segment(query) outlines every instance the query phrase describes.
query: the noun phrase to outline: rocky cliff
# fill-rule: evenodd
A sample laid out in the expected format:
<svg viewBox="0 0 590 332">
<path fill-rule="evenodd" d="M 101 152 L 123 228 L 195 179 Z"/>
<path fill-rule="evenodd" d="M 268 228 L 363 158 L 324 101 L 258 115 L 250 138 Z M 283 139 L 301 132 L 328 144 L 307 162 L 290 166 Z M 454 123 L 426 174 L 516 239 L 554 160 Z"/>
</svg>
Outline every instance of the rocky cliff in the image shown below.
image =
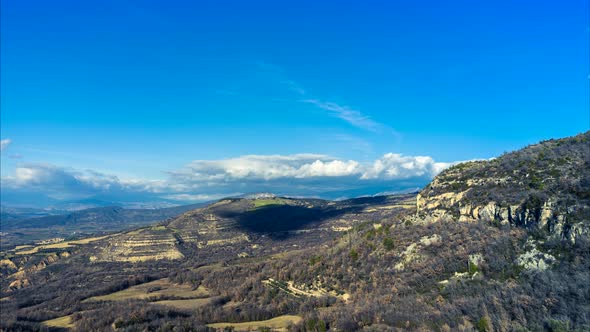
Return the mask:
<svg viewBox="0 0 590 332">
<path fill-rule="evenodd" d="M 417 197 L 417 217 L 425 221 L 448 220 L 473 221 L 482 220 L 522 227 L 537 231 L 550 237 L 564 239 L 573 243 L 590 237 L 590 131 L 576 136 L 562 139 L 545 141 L 491 160 L 462 163 L 449 168 L 434 179 L 431 184 L 421 191 Z"/>
</svg>

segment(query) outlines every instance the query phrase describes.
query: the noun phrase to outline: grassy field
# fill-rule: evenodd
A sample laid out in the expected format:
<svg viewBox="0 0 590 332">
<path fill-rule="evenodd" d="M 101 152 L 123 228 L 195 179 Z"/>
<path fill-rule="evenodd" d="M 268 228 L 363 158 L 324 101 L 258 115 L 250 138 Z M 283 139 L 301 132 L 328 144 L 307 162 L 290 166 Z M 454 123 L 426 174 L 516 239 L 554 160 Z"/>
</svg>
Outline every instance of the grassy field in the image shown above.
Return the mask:
<svg viewBox="0 0 590 332">
<path fill-rule="evenodd" d="M 188 285 L 181 285 L 172 283 L 166 278 L 130 287 L 124 290 L 101 296 L 92 297 L 84 301 L 121 301 L 131 299 L 139 299 L 156 298 L 166 296 L 171 296 L 191 299 L 207 297 L 209 293 L 206 288 L 201 286 L 194 290 Z"/>
<path fill-rule="evenodd" d="M 67 242 L 72 245 L 82 244 L 86 244 L 103 239 L 108 237 L 108 235 L 104 236 L 87 238 L 79 240 L 69 241 Z"/>
<path fill-rule="evenodd" d="M 217 329 L 223 329 L 227 327 L 233 327 L 235 331 L 249 331 L 258 329 L 264 327 L 270 328 L 274 331 L 286 331 L 288 326 L 290 325 L 299 323 L 302 319 L 302 317 L 294 315 L 283 315 L 272 319 L 261 321 L 254 321 L 239 323 L 220 323 L 208 324 L 209 327 Z"/>
<path fill-rule="evenodd" d="M 273 205 L 283 205 L 287 203 L 282 199 L 274 198 L 272 199 L 258 199 L 253 201 L 254 209 L 255 209 L 266 206 Z"/>
<path fill-rule="evenodd" d="M 25 249 L 35 247 L 32 245 L 18 245 L 20 246 L 16 246 L 14 249 L 17 251 Z"/>
<path fill-rule="evenodd" d="M 49 320 L 42 322 L 42 324 L 48 327 L 61 328 L 73 328 L 74 326 L 71 321 L 71 315 L 67 315 L 69 316 L 64 316 Z"/>
<path fill-rule="evenodd" d="M 78 240 L 70 241 L 65 241 L 57 243 L 36 246 L 31 248 L 32 249 L 16 251 L 16 254 L 23 255 L 27 255 L 36 253 L 41 250 L 50 249 L 61 249 L 75 246 L 76 245 L 86 244 L 106 238 L 108 236 L 103 236 L 99 237 L 95 237 Z M 27 246 L 21 246 L 21 248 L 26 247 Z"/>
<path fill-rule="evenodd" d="M 170 300 L 156 301 L 151 303 L 158 304 L 173 307 L 177 309 L 186 310 L 192 310 L 207 304 L 211 301 L 211 298 L 200 298 L 198 299 L 175 300 Z"/>
</svg>

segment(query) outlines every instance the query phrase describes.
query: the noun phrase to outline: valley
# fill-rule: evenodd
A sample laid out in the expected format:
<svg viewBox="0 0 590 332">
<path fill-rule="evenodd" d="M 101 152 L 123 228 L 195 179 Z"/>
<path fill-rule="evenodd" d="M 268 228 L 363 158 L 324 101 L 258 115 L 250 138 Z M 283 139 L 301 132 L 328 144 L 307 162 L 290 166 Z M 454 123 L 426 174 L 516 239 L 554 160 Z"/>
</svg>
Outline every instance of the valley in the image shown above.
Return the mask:
<svg viewBox="0 0 590 332">
<path fill-rule="evenodd" d="M 63 239 L 76 239 L 134 228 L 152 224 L 202 206 L 204 204 L 194 204 L 167 208 L 153 209 L 127 209 L 116 206 L 100 207 L 71 212 L 61 211 L 52 211 L 53 215 L 45 215 L 31 218 L 29 214 L 19 215 L 3 213 L 1 217 L 0 244 L 2 251 L 11 249 L 19 245 L 30 245 L 47 241 Z M 3 210 L 12 211 L 11 209 L 3 206 Z"/>
</svg>

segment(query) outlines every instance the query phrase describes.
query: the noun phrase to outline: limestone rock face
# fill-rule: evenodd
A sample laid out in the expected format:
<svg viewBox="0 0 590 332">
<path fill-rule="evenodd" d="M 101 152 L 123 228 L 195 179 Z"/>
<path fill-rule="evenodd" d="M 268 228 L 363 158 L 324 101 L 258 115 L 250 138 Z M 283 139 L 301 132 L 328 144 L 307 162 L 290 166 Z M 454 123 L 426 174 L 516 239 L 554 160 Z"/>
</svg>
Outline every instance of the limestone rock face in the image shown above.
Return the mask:
<svg viewBox="0 0 590 332">
<path fill-rule="evenodd" d="M 466 191 L 457 193 L 447 193 L 430 197 L 424 197 L 419 194 L 417 198 L 417 216 L 431 222 L 452 218 L 464 222 L 491 221 L 530 228 L 536 228 L 547 231 L 552 237 L 564 239 L 574 243 L 581 238 L 590 238 L 590 226 L 588 221 L 572 224 L 568 224 L 568 215 L 577 210 L 590 210 L 590 206 L 584 204 L 570 208 L 568 212 L 557 204 L 558 197 L 551 197 L 544 201 L 540 206 L 531 208 L 524 202 L 518 204 L 504 205 L 491 201 L 486 204 L 477 205 L 469 202 L 465 197 Z"/>
<path fill-rule="evenodd" d="M 493 160 L 470 162 L 456 165 L 442 172 L 425 188 L 417 195 L 416 202 L 417 209 L 415 218 L 428 222 L 455 220 L 466 222 L 485 221 L 543 231 L 553 238 L 575 242 L 582 238 L 590 239 L 590 137 L 590 131 L 577 136 L 559 140 L 546 141 L 515 152 L 509 153 Z"/>
</svg>

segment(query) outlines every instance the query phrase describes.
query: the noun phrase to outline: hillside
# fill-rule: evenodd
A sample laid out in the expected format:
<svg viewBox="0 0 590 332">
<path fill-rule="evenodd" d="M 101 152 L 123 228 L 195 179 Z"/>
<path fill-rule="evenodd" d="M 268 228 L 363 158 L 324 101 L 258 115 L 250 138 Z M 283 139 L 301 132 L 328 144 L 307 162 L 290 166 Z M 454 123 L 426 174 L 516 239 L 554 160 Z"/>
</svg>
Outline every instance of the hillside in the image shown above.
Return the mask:
<svg viewBox="0 0 590 332">
<path fill-rule="evenodd" d="M 266 196 L 226 199 L 150 226 L 95 238 L 19 248 L 2 252 L 1 271 L 0 328 L 8 330 L 35 330 L 49 327 L 83 331 L 92 330 L 138 331 L 149 330 L 208 330 L 233 326 L 238 330 L 273 328 L 294 331 L 590 331 L 590 244 L 588 240 L 589 132 L 575 137 L 543 142 L 490 160 L 456 165 L 438 176 L 417 195 L 386 196 L 333 201 Z"/>
<path fill-rule="evenodd" d="M 32 244 L 37 241 L 59 238 L 81 237 L 129 229 L 146 225 L 169 218 L 174 217 L 187 211 L 203 206 L 205 204 L 194 204 L 167 208 L 153 209 L 127 209 L 117 206 L 94 208 L 68 213 L 31 218 L 20 218 L 2 214 L 0 245 L 3 249 L 10 249 L 17 245 Z"/>
<path fill-rule="evenodd" d="M 574 243 L 580 238 L 588 238 L 590 231 L 588 220 L 590 220 L 590 131 L 577 136 L 563 139 L 546 141 L 529 146 L 521 150 L 505 154 L 490 161 L 479 161 L 460 164 L 445 170 L 438 176 L 418 195 L 417 202 L 420 217 L 427 217 L 437 219 L 458 219 L 463 221 L 482 220 L 511 224 L 537 230 L 557 238 L 566 239 Z"/>
<path fill-rule="evenodd" d="M 82 241 L 66 241 L 30 247 L 23 246 L 2 253 L 2 288 L 4 299 L 2 313 L 7 315 L 2 321 L 16 323 L 12 314 L 32 314 L 35 320 L 44 320 L 78 311 L 79 303 L 92 296 L 103 295 L 127 288 L 134 284 L 167 277 L 182 283 L 199 283 L 205 276 L 191 276 L 192 270 L 207 273 L 223 273 L 227 266 L 240 266 L 247 270 L 261 262 L 277 260 L 313 248 L 324 250 L 361 220 L 373 220 L 376 224 L 388 216 L 412 213 L 415 209 L 415 198 L 411 195 L 366 198 L 335 202 L 314 199 L 266 198 L 240 198 L 223 200 L 202 208 L 190 211 L 157 225 Z M 211 274 L 208 279 L 218 284 L 207 286 L 211 299 L 224 298 L 227 290 L 231 290 L 239 279 L 223 284 L 217 283 L 227 278 Z M 105 306 L 100 303 L 84 303 L 91 311 Z M 18 317 L 21 326 L 37 326 L 27 318 L 23 321 Z M 169 299 L 156 297 L 136 304 L 144 307 L 156 298 Z M 176 297 L 174 301 L 189 301 Z M 259 287 L 265 288 L 259 279 Z M 176 284 L 169 287 L 180 287 Z"/>
</svg>

